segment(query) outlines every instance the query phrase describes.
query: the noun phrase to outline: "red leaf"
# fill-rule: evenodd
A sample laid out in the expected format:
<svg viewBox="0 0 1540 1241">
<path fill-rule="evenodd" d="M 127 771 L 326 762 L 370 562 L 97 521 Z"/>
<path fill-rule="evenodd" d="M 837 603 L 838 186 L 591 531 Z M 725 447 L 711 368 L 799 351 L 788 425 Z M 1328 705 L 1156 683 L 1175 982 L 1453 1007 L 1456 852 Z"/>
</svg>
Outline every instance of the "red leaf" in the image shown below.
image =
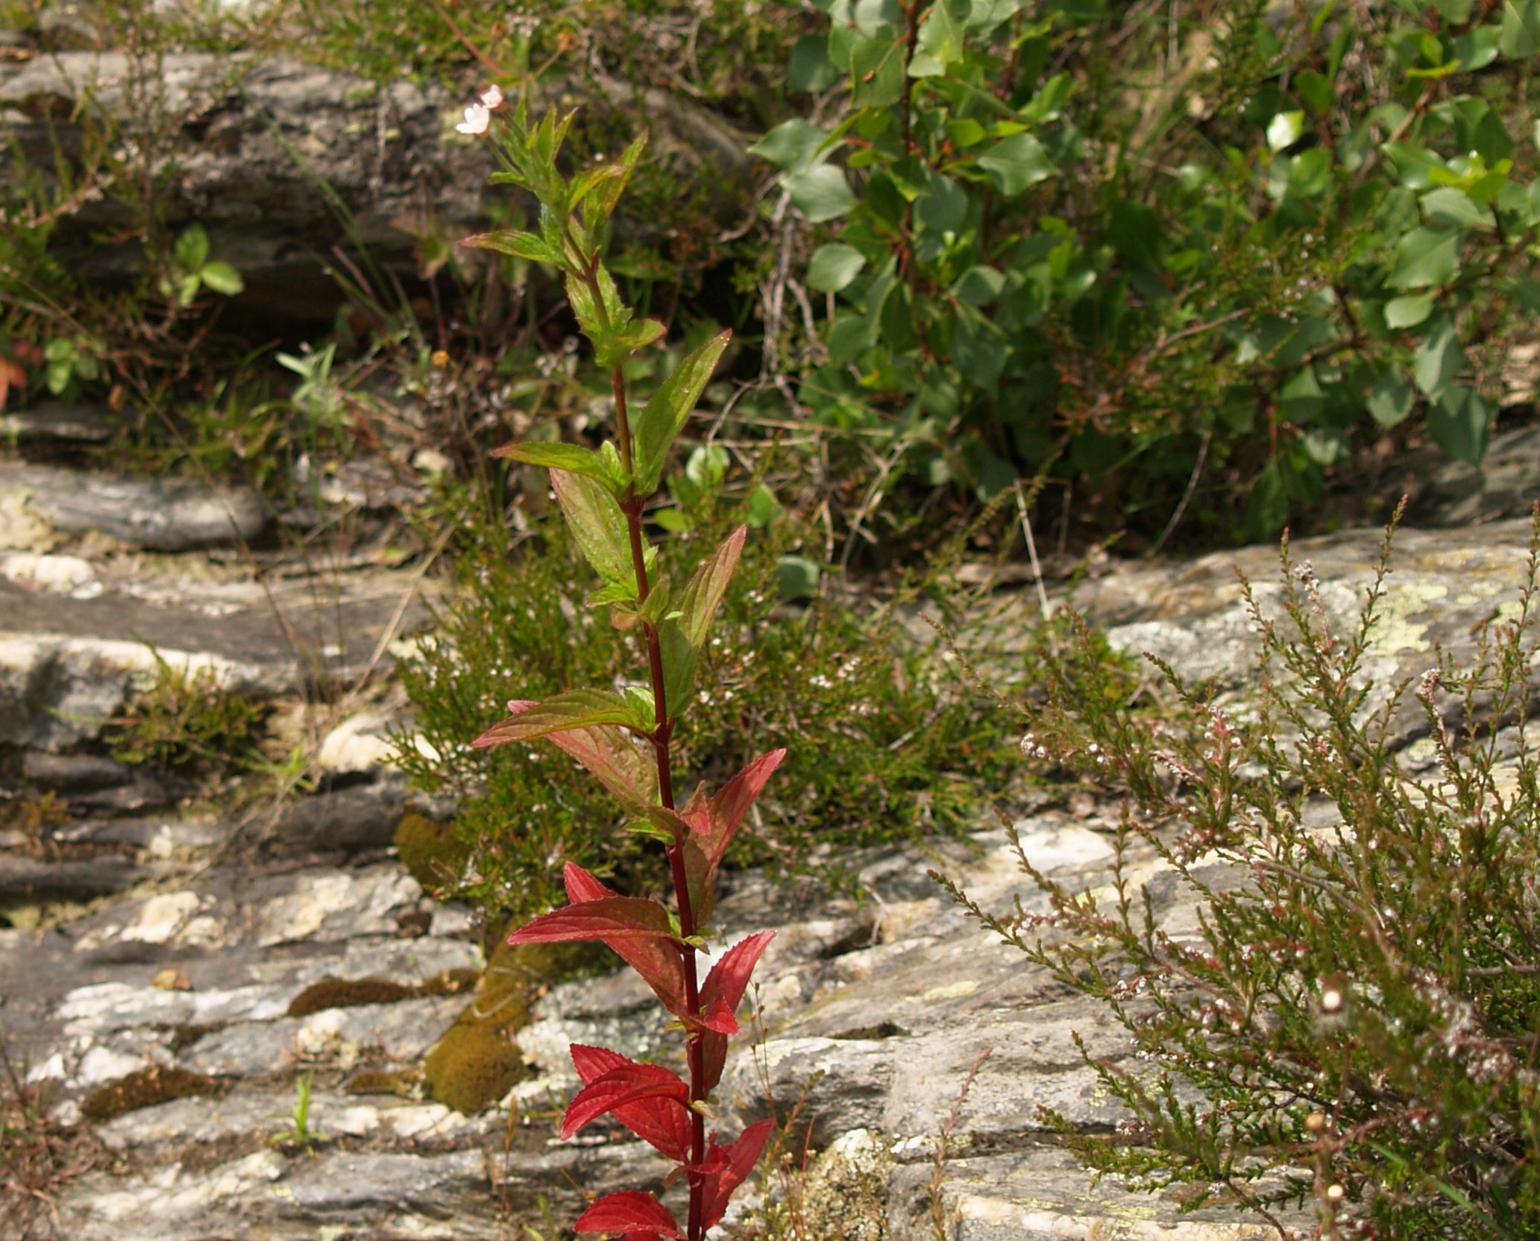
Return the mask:
<svg viewBox="0 0 1540 1241">
<path fill-rule="evenodd" d="M 730 948 L 712 967 L 701 989 L 700 1000 L 702 1009 L 709 1009 L 721 1003 L 731 1012 L 735 1012 L 758 960 L 777 932 L 768 929 L 751 935 Z"/>
<path fill-rule="evenodd" d="M 19 388 L 25 385 L 27 376 L 25 370 L 17 363 L 0 354 L 0 410 L 4 409 L 7 402 L 9 387 L 14 386 Z"/>
<path fill-rule="evenodd" d="M 632 722 L 635 711 L 624 698 L 614 692 L 588 689 L 563 692 L 545 701 L 515 700 L 508 705 L 515 713 L 505 720 L 491 727 L 472 743 L 473 747 L 484 748 L 515 742 L 527 742 L 558 732 L 604 724 L 624 724 Z"/>
<path fill-rule="evenodd" d="M 538 942 L 602 941 L 619 955 L 647 982 L 670 1012 L 680 1016 L 685 1006 L 684 972 L 680 951 L 666 909 L 656 901 L 612 895 L 584 899 L 537 918 L 508 937 L 509 945 Z M 568 884 L 578 883 L 580 891 L 610 891 L 574 864 L 567 867 Z"/>
<path fill-rule="evenodd" d="M 617 1108 L 613 1112 L 617 1120 L 667 1156 L 681 1163 L 688 1160 L 692 1137 L 692 1121 L 687 1107 L 676 1106 L 673 1100 L 657 1099 Z M 633 1065 L 626 1057 L 608 1049 L 572 1043 L 570 1050 L 574 1065 L 586 1086 L 617 1069 Z"/>
<path fill-rule="evenodd" d="M 573 905 L 600 899 L 621 895 L 605 885 L 590 873 L 575 863 L 568 861 L 564 866 L 563 872 L 564 884 L 569 900 Z"/>
<path fill-rule="evenodd" d="M 621 1056 L 622 1064 L 590 1080 L 570 1102 L 563 1122 L 562 1137 L 567 1138 L 597 1117 L 611 1113 L 618 1121 L 673 1160 L 680 1163 L 688 1160 L 692 1136 L 687 1085 L 675 1074 L 659 1066 L 633 1063 Z"/>
<path fill-rule="evenodd" d="M 636 814 L 644 814 L 658 799 L 656 766 L 622 729 L 612 724 L 596 724 L 591 726 L 556 730 L 545 734 L 544 739 L 555 744 L 587 768 L 624 808 Z M 488 744 L 495 744 L 524 713 L 541 704 L 531 700 L 508 701 L 510 720 L 484 734 L 483 740 L 493 738 Z"/>
<path fill-rule="evenodd" d="M 782 748 L 763 754 L 738 773 L 708 803 L 699 787 L 677 815 L 690 829 L 684 844 L 684 863 L 691 900 L 691 908 L 698 926 L 709 918 L 714 902 L 714 875 L 741 823 L 770 776 L 786 757 L 786 750 Z M 663 822 L 655 812 L 654 821 Z"/>
<path fill-rule="evenodd" d="M 622 1054 L 607 1048 L 574 1043 L 569 1046 L 569 1053 L 581 1080 L 586 1085 L 605 1073 L 632 1062 Z"/>
<path fill-rule="evenodd" d="M 745 816 L 770 776 L 785 758 L 786 749 L 778 749 L 760 756 L 737 774 L 707 803 L 699 787 L 679 813 L 690 828 L 690 836 L 685 843 L 685 867 L 697 923 L 704 922 L 709 915 L 713 900 L 713 880 L 724 854 Z"/>
<path fill-rule="evenodd" d="M 773 1122 L 765 1120 L 748 1127 L 731 1146 L 724 1149 L 717 1146 L 714 1140 L 708 1162 L 711 1166 L 704 1179 L 702 1203 L 702 1228 L 709 1229 L 722 1219 L 733 1193 L 753 1169 L 773 1128 Z"/>
<path fill-rule="evenodd" d="M 712 968 L 700 991 L 700 1004 L 703 1014 L 716 1018 L 724 1011 L 731 1017 L 736 1011 L 757 961 L 774 935 L 775 931 L 762 931 L 748 937 L 729 949 Z M 727 1036 L 736 1032 L 737 1024 L 734 1019 L 729 1030 L 717 1020 L 703 1021 L 702 1048 L 703 1092 L 710 1092 L 718 1083 L 725 1063 Z"/>
<path fill-rule="evenodd" d="M 682 1234 L 674 1217 L 652 1194 L 641 1191 L 625 1191 L 605 1196 L 592 1204 L 573 1224 L 576 1232 L 620 1232 L 629 1235 L 639 1233 L 644 1237 L 681 1238 Z"/>
<path fill-rule="evenodd" d="M 785 758 L 787 750 L 780 748 L 760 756 L 739 772 L 711 799 L 710 808 L 712 847 L 707 856 L 714 868 L 718 864 L 738 827 L 769 778 Z"/>
</svg>

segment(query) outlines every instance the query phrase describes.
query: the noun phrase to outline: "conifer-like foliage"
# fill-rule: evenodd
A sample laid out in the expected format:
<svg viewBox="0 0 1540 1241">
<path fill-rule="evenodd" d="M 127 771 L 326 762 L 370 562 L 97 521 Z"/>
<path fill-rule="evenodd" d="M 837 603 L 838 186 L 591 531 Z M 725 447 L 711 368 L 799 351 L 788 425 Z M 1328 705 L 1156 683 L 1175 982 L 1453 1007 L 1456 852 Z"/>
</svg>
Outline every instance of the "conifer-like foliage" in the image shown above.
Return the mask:
<svg viewBox="0 0 1540 1241">
<path fill-rule="evenodd" d="M 573 688 L 544 699 L 510 701 L 511 716 L 476 740 L 481 747 L 546 740 L 580 762 L 625 812 L 633 830 L 662 841 L 674 884 L 675 910 L 654 899 L 621 895 L 570 859 L 562 870 L 568 905 L 533 920 L 510 936 L 509 945 L 593 941 L 605 943 L 642 977 L 683 1030 L 689 1079 L 662 1066 L 635 1062 L 606 1048 L 573 1045 L 570 1055 L 584 1086 L 569 1104 L 562 1126 L 563 1138 L 608 1114 L 672 1160 L 689 1187 L 685 1225 L 650 1192 L 624 1191 L 599 1198 L 573 1224 L 579 1233 L 621 1233 L 631 1241 L 701 1240 L 722 1217 L 733 1192 L 755 1165 L 772 1126 L 764 1120 L 725 1143 L 705 1131 L 706 1103 L 723 1072 L 728 1038 L 738 1030 L 735 1014 L 755 965 L 775 932 L 761 931 L 720 952 L 703 980 L 697 966 L 714 900 L 714 879 L 726 849 L 786 751 L 777 748 L 756 758 L 711 797 L 699 786 L 686 803 L 675 800 L 672 742 L 676 722 L 694 694 L 696 673 L 713 621 L 743 548 L 747 529 L 739 527 L 682 583 L 668 581 L 643 530 L 642 507 L 662 481 L 669 453 L 728 342 L 724 331 L 688 353 L 633 415 L 621 363 L 665 334 L 662 322 L 634 317 L 602 260 L 610 217 L 643 149 L 639 139 L 618 159 L 565 176 L 556 163 L 572 114 L 530 122 L 523 104 L 509 109 L 496 85 L 467 110 L 460 131 L 475 135 L 493 130 L 504 168 L 492 179 L 527 189 L 540 202 L 539 231 L 500 231 L 469 238 L 469 244 L 553 266 L 563 275 L 570 304 L 600 366 L 611 371 L 616 434 L 598 450 L 562 443 L 513 443 L 494 454 L 548 470 L 559 508 L 577 546 L 602 581 L 587 603 L 608 610 L 611 625 L 638 636 L 645 661 L 645 679 L 621 688 Z"/>
<path fill-rule="evenodd" d="M 1180 721 L 1131 720 L 1112 699 L 1050 667 L 1049 696 L 1022 748 L 1035 760 L 1111 780 L 1128 794 L 1110 874 L 1082 892 L 1038 871 L 1016 841 L 1021 864 L 1045 898 L 1008 916 L 982 909 L 949 884 L 979 920 L 1071 986 L 1104 1002 L 1134 1038 L 1133 1062 L 1094 1062 L 1103 1084 L 1133 1112 L 1117 1135 L 1085 1136 L 1049 1113 L 1090 1167 L 1150 1189 L 1184 1186 L 1191 1204 L 1228 1199 L 1272 1221 L 1283 1238 L 1526 1238 L 1540 1236 L 1540 792 L 1531 716 L 1540 543 L 1540 511 L 1536 511 L 1525 586 L 1483 629 L 1469 667 L 1439 656 L 1417 680 L 1376 696 L 1363 668 L 1382 607 L 1389 542 L 1356 627 L 1341 634 L 1323 609 L 1313 569 L 1283 553 L 1282 615 L 1264 607 L 1247 583 L 1246 599 L 1260 636 L 1260 690 L 1255 702 L 1224 708 L 1162 668 L 1181 705 Z M 1416 705 L 1433 759 L 1421 774 L 1387 740 L 1394 713 Z M 1197 928 L 1178 929 L 1149 877 L 1151 864 L 1197 901 Z M 1300 1210 L 1317 1222 L 1313 1232 L 1296 1228 Z"/>
</svg>

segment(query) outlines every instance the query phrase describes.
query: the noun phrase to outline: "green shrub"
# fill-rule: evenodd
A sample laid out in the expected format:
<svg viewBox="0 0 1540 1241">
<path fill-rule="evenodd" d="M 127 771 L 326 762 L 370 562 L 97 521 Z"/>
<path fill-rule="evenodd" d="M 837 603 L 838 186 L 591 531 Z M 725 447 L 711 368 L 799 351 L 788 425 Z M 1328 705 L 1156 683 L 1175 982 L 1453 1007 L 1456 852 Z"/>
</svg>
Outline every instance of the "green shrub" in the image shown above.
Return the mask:
<svg viewBox="0 0 1540 1241">
<path fill-rule="evenodd" d="M 825 842 L 840 846 L 819 873 L 838 878 L 838 859 L 848 848 L 961 829 L 1014 763 L 998 718 L 935 678 L 933 655 L 888 616 L 869 617 L 829 597 L 799 609 L 780 603 L 781 570 L 797 544 L 788 518 L 781 517 L 772 536 L 755 539 L 723 603 L 719 637 L 701 674 L 702 694 L 675 741 L 680 764 L 710 781 L 724 778 L 748 762 L 758 739 L 795 729 L 807 739 L 777 773 L 764 823 L 735 842 L 739 861 L 766 862 L 784 871 L 808 870 Z M 423 791 L 455 800 L 455 832 L 469 854 L 458 889 L 498 916 L 528 916 L 562 897 L 552 860 L 603 857 L 616 872 L 657 866 L 638 878 L 665 879 L 655 860 L 646 862 L 642 838 L 621 833 L 622 816 L 576 765 L 532 745 L 471 750 L 475 721 L 497 717 L 510 697 L 536 698 L 575 683 L 611 683 L 628 665 L 627 638 L 581 607 L 586 588 L 571 556 L 507 553 L 488 519 L 471 519 L 455 556 L 453 588 L 419 650 L 399 666 L 419 735 L 396 737 L 396 759 Z M 707 495 L 690 511 L 676 510 L 674 522 L 695 526 L 698 537 L 668 539 L 663 555 L 687 559 L 736 514 Z M 565 534 L 554 524 L 539 523 L 524 541 L 565 548 Z"/>
<path fill-rule="evenodd" d="M 831 25 L 794 45 L 790 84 L 839 104 L 777 125 L 754 149 L 782 170 L 781 186 L 822 243 L 807 258 L 805 284 L 828 299 L 799 396 L 823 423 L 891 447 L 893 463 L 935 480 L 953 477 L 989 493 L 1046 463 L 1107 521 L 1123 514 L 1146 537 L 1162 538 L 1183 514 L 1255 539 L 1319 493 L 1326 471 L 1394 427 L 1419 425 L 1453 457 L 1480 461 L 1495 412 L 1506 344 L 1540 305 L 1540 285 L 1530 272 L 1540 219 L 1529 89 L 1540 36 L 1538 5 L 1376 0 L 1357 5 L 1198 2 L 1167 10 L 1089 0 L 816 1 Z"/>
<path fill-rule="evenodd" d="M 212 668 L 172 665 L 151 647 L 156 666 L 154 679 L 131 695 L 118 715 L 102 731 L 111 756 L 130 765 L 148 764 L 171 769 L 188 769 L 217 774 L 254 767 L 262 759 L 260 744 L 266 710 L 258 704 L 225 688 Z"/>
<path fill-rule="evenodd" d="M 1529 733 L 1540 567 L 1540 509 L 1536 514 L 1523 593 L 1484 624 L 1470 667 L 1441 657 L 1381 703 L 1373 698 L 1363 659 L 1382 604 L 1389 539 L 1361 617 L 1343 634 L 1326 617 L 1311 568 L 1284 557 L 1283 616 L 1270 621 L 1245 585 L 1262 655 L 1257 699 L 1224 707 L 1164 669 L 1175 700 L 1161 718 L 1131 719 L 1118 699 L 1083 690 L 1059 668 L 1022 747 L 1041 764 L 1069 769 L 1125 795 L 1111 872 L 1080 892 L 1019 861 L 1045 898 L 1038 913 L 991 914 L 948 885 L 977 918 L 1071 987 L 1104 1003 L 1133 1037 L 1134 1061 L 1092 1061 L 1104 1086 L 1133 1113 L 1114 1135 L 1083 1134 L 1048 1112 L 1087 1165 L 1152 1190 L 1180 1185 L 1189 1204 L 1228 1199 L 1272 1219 L 1279 1208 L 1314 1206 L 1323 1235 L 1346 1238 L 1530 1238 L 1540 1236 L 1540 947 L 1540 754 Z M 1390 721 L 1407 692 L 1416 697 L 1436 762 L 1416 775 L 1389 744 Z M 1172 879 L 1198 906 L 1195 929 L 1167 928 Z"/>
</svg>

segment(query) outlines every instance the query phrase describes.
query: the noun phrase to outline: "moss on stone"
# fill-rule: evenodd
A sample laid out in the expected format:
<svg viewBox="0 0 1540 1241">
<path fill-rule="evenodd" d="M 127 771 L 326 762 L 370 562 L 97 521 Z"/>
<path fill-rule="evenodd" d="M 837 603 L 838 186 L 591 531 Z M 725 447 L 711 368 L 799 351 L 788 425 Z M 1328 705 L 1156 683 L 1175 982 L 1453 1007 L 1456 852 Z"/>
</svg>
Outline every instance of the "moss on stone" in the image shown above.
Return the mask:
<svg viewBox="0 0 1540 1241">
<path fill-rule="evenodd" d="M 401 862 L 424 889 L 431 892 L 454 882 L 462 871 L 469 855 L 469 848 L 455 836 L 453 825 L 437 823 L 418 813 L 408 813 L 401 820 L 394 835 L 394 843 Z"/>
<path fill-rule="evenodd" d="M 436 1101 L 465 1114 L 474 1114 L 495 1103 L 518 1081 L 527 1076 L 529 1071 L 509 1031 L 488 1022 L 462 1020 L 451 1028 L 428 1054 L 424 1067 L 429 1096 Z"/>
<path fill-rule="evenodd" d="M 352 1095 L 394 1095 L 400 1097 L 409 1096 L 416 1076 L 415 1072 L 404 1070 L 395 1071 L 376 1069 L 363 1069 L 353 1075 L 345 1084 L 343 1088 L 346 1093 Z"/>
<path fill-rule="evenodd" d="M 180 1098 L 223 1094 L 226 1086 L 217 1079 L 175 1067 L 150 1066 L 104 1084 L 87 1099 L 82 1110 L 87 1119 L 101 1123 L 132 1111 Z"/>
<path fill-rule="evenodd" d="M 470 969 L 448 969 L 434 975 L 423 982 L 417 990 L 419 994 L 430 996 L 451 996 L 468 992 L 476 986 L 481 976 L 478 971 Z"/>
<path fill-rule="evenodd" d="M 326 978 L 306 988 L 292 999 L 287 1011 L 288 1017 L 302 1017 L 326 1009 L 350 1007 L 381 1003 L 394 1003 L 420 994 L 419 988 L 379 978 L 366 978 L 349 980 Z"/>
<path fill-rule="evenodd" d="M 451 1028 L 428 1054 L 423 1070 L 430 1097 L 461 1112 L 474 1113 L 494 1104 L 528 1071 L 511 1035 L 530 1021 L 532 1004 L 555 982 L 590 972 L 609 955 L 601 944 L 535 944 L 508 946 L 501 934 L 469 1004 Z"/>
</svg>

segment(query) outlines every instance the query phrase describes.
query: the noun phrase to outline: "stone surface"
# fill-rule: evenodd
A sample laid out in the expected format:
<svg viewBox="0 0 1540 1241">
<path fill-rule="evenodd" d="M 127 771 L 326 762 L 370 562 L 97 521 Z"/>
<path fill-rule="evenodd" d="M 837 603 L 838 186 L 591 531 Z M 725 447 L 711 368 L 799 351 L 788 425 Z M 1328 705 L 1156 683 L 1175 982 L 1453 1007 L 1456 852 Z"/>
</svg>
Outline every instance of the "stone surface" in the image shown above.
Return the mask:
<svg viewBox="0 0 1540 1241">
<path fill-rule="evenodd" d="M 434 84 L 418 84 L 403 76 L 384 85 L 291 58 L 264 59 L 250 54 L 173 53 L 156 61 L 156 93 L 150 94 L 126 53 L 67 50 L 14 64 L 0 59 L 0 118 L 10 126 L 23 157 L 36 168 L 51 168 L 56 145 L 74 151 L 109 118 L 151 113 L 177 149 L 175 172 L 158 204 L 173 226 L 195 220 L 206 226 L 214 255 L 239 269 L 246 287 L 231 312 L 279 318 L 287 331 L 295 323 L 328 324 L 343 298 L 323 259 L 339 234 L 338 213 L 345 214 L 349 239 L 368 248 L 372 263 L 416 280 L 415 230 L 430 204 L 435 223 L 450 237 L 484 227 L 482 204 L 492 160 L 488 147 L 452 133 L 466 100 Z M 644 116 L 652 137 L 650 156 L 671 161 L 685 177 L 704 167 L 717 187 L 745 186 L 752 166 L 745 139 L 708 111 L 657 87 L 618 82 L 596 73 L 590 82 L 547 80 L 551 100 Z M 87 279 L 120 279 L 142 260 L 138 244 L 105 245 L 90 234 L 134 227 L 128 207 L 106 198 L 87 203 L 60 226 L 58 242 L 82 241 L 80 274 Z M 724 208 L 737 196 L 723 193 Z"/>
<path fill-rule="evenodd" d="M 32 509 L 55 530 L 72 535 L 94 530 L 143 549 L 173 551 L 250 541 L 259 534 L 268 521 L 268 510 L 256 493 L 247 489 L 208 488 L 187 479 L 137 480 L 75 470 L 0 462 L 0 489 L 25 496 Z"/>
<path fill-rule="evenodd" d="M 58 441 L 66 443 L 98 443 L 110 439 L 119 417 L 106 407 L 83 404 L 68 404 L 59 401 L 45 400 L 37 403 L 29 409 L 0 413 L 0 437 L 10 436 L 23 441 Z"/>
<path fill-rule="evenodd" d="M 481 964 L 480 936 L 467 910 L 433 904 L 387 852 L 403 793 L 355 745 L 379 733 L 375 709 L 344 712 L 330 724 L 334 775 L 318 792 L 234 817 L 178 809 L 79 807 L 35 841 L 18 832 L 0 842 L 0 870 L 92 901 L 47 930 L 0 928 L 0 1023 L 31 1078 L 50 1086 L 57 1116 L 76 1116 L 92 1090 L 152 1064 L 212 1074 L 223 1093 L 159 1103 L 97 1127 L 109 1158 L 65 1188 L 59 1215 L 71 1240 L 354 1237 L 481 1238 L 539 1222 L 541 1200 L 564 1219 L 587 1192 L 656 1184 L 662 1166 L 645 1147 L 598 1128 L 559 1144 L 554 1121 L 574 1084 L 569 1042 L 603 1043 L 640 1057 L 678 1058 L 678 1049 L 647 989 L 630 973 L 551 987 L 515 1041 L 536 1074 L 513 1088 L 511 1106 L 464 1118 L 413 1094 L 416 1066 L 468 998 L 422 996 L 288 1017 L 292 999 L 322 979 L 385 978 L 409 984 Z M 759 875 L 733 875 L 718 909 L 724 944 L 765 926 L 778 931 L 756 974 L 756 1039 L 735 1043 L 716 1101 L 724 1130 L 775 1112 L 809 1136 L 806 1216 L 829 1241 L 934 1241 L 937 1213 L 953 1241 L 1250 1241 L 1278 1234 L 1223 1208 L 1183 1215 L 1175 1200 L 1089 1179 L 1042 1118 L 1041 1106 L 1098 1130 L 1122 1118 L 1075 1046 L 1139 1072 L 1117 1023 L 976 926 L 924 874 L 939 865 L 987 909 L 1045 907 L 998 828 L 926 851 L 884 850 L 856 860 L 861 903 L 806 883 L 777 888 Z M 1237 559 L 1276 608 L 1275 555 L 1260 548 L 1181 565 L 1120 565 L 1080 594 L 1125 649 L 1158 649 L 1187 677 L 1216 677 L 1229 694 L 1243 690 L 1254 640 L 1229 565 Z M 1434 641 L 1468 652 L 1473 623 L 1506 608 L 1522 573 L 1528 526 L 1509 520 L 1473 530 L 1403 532 L 1370 667 L 1379 676 L 1416 670 Z M 1096 885 L 1111 854 L 1118 807 L 1089 800 L 1070 811 L 1049 804 L 1021 814 L 1016 827 L 1032 863 L 1068 887 Z M 1294 547 L 1313 566 L 1326 607 L 1352 609 L 1370 578 L 1379 532 L 1349 531 Z M 104 597 L 165 607 L 169 578 L 125 586 L 121 565 L 88 555 L 89 575 L 66 569 L 5 578 L 29 599 L 86 605 L 71 593 L 96 580 Z M 132 786 L 135 774 L 90 753 L 30 751 L 17 770 L 71 800 Z M 1151 850 L 1129 855 L 1130 877 L 1149 882 L 1156 918 L 1177 935 L 1195 929 L 1195 904 Z M 182 610 L 241 599 L 238 580 L 206 574 L 177 601 Z M 312 1079 L 310 1150 L 285 1141 L 301 1077 Z M 1412 721 L 1395 733 L 1411 764 L 1431 761 Z M 1214 863 L 1200 873 L 1221 887 L 1245 878 Z M 1329 827 L 1331 806 L 1307 806 L 1308 826 Z M 54 615 L 88 637 L 92 627 L 62 605 Z M 380 1073 L 370 1095 L 348 1093 L 360 1073 Z M 222 620 L 198 649 L 224 641 Z"/>
<path fill-rule="evenodd" d="M 13 521 L 0 520 L 0 743 L 57 752 L 97 737 L 104 722 L 120 711 L 131 689 L 152 686 L 166 671 L 207 677 L 228 692 L 259 698 L 304 692 L 317 684 L 352 683 L 391 666 L 390 644 L 423 624 L 422 581 L 413 575 L 365 567 L 337 570 L 322 580 L 280 553 L 239 557 L 227 565 L 196 555 L 146 555 L 74 541 L 67 552 L 53 546 L 66 536 L 35 519 Z M 21 470 L 28 479 L 46 479 L 53 499 L 42 502 L 42 511 L 53 513 L 64 494 L 85 489 L 94 475 L 0 464 L 0 472 Z M 366 770 L 358 759 L 364 733 L 339 768 L 353 774 Z M 0 482 L 0 511 L 20 495 Z M 30 492 L 21 516 L 31 512 L 40 492 Z"/>
</svg>

